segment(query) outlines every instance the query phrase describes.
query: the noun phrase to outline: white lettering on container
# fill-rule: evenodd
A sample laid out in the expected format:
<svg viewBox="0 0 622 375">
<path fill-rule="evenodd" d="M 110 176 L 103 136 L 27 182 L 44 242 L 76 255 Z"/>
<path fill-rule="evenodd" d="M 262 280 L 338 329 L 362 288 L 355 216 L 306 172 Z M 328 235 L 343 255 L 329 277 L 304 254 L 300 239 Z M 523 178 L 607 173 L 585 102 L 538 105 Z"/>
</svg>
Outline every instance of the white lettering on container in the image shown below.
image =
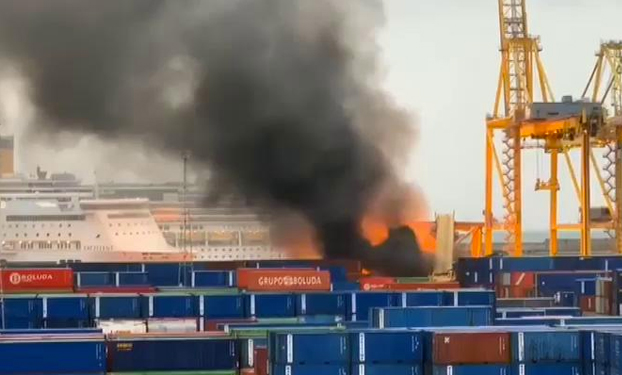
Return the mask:
<svg viewBox="0 0 622 375">
<path fill-rule="evenodd" d="M 14 285 L 18 285 L 22 283 L 30 283 L 42 281 L 50 281 L 54 279 L 53 275 L 48 273 L 30 274 L 23 274 L 15 272 L 9 275 L 9 282 Z"/>
<path fill-rule="evenodd" d="M 322 279 L 318 276 L 262 276 L 258 278 L 258 286 L 304 286 L 323 285 Z"/>
</svg>

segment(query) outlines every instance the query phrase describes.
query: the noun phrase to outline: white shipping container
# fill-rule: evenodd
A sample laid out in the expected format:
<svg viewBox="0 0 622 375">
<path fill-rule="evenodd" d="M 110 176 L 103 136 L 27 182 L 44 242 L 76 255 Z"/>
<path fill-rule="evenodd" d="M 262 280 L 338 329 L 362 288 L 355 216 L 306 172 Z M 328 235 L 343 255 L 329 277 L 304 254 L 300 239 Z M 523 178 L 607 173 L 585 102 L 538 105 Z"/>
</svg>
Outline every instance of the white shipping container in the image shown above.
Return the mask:
<svg viewBox="0 0 622 375">
<path fill-rule="evenodd" d="M 104 334 L 129 334 L 127 333 L 136 334 L 147 333 L 147 326 L 146 321 L 142 320 L 98 320 L 96 323 L 98 328 L 101 328 Z"/>
<path fill-rule="evenodd" d="M 186 318 L 150 318 L 147 322 L 147 332 L 168 333 L 188 333 L 197 331 L 197 319 L 191 318 L 190 319 Z"/>
</svg>

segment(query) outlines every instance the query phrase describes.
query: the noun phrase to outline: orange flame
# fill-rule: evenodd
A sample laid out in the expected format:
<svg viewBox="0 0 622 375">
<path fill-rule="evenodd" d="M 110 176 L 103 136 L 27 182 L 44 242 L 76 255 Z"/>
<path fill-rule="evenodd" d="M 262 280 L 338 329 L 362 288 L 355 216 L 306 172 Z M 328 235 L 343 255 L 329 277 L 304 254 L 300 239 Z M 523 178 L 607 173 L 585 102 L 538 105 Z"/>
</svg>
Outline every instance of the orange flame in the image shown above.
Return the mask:
<svg viewBox="0 0 622 375">
<path fill-rule="evenodd" d="M 425 252 L 434 252 L 436 248 L 436 240 L 434 232 L 434 222 L 424 221 L 428 211 L 423 196 L 416 187 L 406 185 L 402 186 L 385 186 L 378 194 L 375 200 L 370 206 L 361 223 L 361 228 L 363 235 L 374 247 L 389 239 L 389 228 L 405 225 L 412 229 L 416 236 L 420 247 Z"/>
</svg>

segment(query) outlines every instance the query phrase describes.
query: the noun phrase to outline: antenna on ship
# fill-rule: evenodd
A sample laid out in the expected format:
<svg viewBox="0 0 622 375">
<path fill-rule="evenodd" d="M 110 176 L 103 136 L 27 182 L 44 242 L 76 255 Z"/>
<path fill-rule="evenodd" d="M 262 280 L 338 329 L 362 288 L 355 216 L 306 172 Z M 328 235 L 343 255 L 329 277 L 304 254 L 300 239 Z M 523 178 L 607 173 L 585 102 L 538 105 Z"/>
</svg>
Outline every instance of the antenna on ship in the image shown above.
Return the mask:
<svg viewBox="0 0 622 375">
<path fill-rule="evenodd" d="M 192 256 L 192 239 L 188 240 L 188 235 L 192 236 L 192 232 L 189 228 L 190 224 L 190 220 L 189 209 L 187 203 L 187 166 L 190 155 L 190 151 L 185 151 L 182 153 L 183 167 L 182 201 L 183 218 L 182 219 L 182 247 L 185 258 L 183 268 L 179 271 L 184 275 L 180 277 L 184 285 L 187 285 L 187 272 L 188 266 L 187 261 L 188 255 Z M 189 242 L 190 250 L 188 253 L 188 242 Z M 191 265 L 192 267 L 192 260 Z"/>
<path fill-rule="evenodd" d="M 94 180 L 94 199 L 98 200 L 99 198 L 99 186 L 97 176 L 97 171 L 95 170 L 93 170 Z"/>
</svg>

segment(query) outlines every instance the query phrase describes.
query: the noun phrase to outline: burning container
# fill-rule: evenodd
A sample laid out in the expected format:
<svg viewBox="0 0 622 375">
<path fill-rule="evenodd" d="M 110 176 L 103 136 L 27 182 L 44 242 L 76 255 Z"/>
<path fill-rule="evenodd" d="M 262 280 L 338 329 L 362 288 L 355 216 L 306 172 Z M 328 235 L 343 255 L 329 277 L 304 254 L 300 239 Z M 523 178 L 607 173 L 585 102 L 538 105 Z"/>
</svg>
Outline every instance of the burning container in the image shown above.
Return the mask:
<svg viewBox="0 0 622 375">
<path fill-rule="evenodd" d="M 342 293 L 335 293 L 329 292 L 325 293 L 320 292 L 316 293 L 305 293 L 296 295 L 296 310 L 298 315 L 328 315 L 345 317 L 347 312 L 346 299 L 346 295 Z"/>
<path fill-rule="evenodd" d="M 237 369 L 238 355 L 238 349 L 236 340 L 226 337 L 215 337 L 199 336 L 177 337 L 158 336 L 125 338 L 121 336 L 109 338 L 107 343 L 108 361 L 108 372 L 187 371 L 232 371 Z"/>
</svg>

